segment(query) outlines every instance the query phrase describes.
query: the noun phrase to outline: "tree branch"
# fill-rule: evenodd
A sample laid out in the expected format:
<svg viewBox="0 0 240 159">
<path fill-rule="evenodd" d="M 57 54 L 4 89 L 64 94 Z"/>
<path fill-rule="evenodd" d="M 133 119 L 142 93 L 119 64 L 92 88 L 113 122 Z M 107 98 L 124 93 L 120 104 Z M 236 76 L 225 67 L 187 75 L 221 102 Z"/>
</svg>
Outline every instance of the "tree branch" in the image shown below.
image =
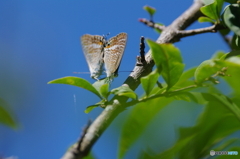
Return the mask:
<svg viewBox="0 0 240 159">
<path fill-rule="evenodd" d="M 116 117 L 120 113 L 128 106 L 123 104 L 129 99 L 125 97 L 114 96 L 112 100 L 108 103 L 114 103 L 107 106 L 103 111 L 95 120 L 90 126 L 87 131 L 80 145 L 78 153 L 80 153 L 78 158 L 70 158 L 73 159 L 80 159 L 87 155 L 94 144 L 105 130 Z M 202 0 L 195 0 L 192 6 L 188 9 L 180 16 L 169 26 L 164 29 L 161 35 L 156 42 L 159 43 L 171 43 L 176 42 L 177 37 L 176 30 L 183 30 L 190 25 L 202 15 L 199 10 L 203 5 Z M 146 64 L 142 66 L 136 65 L 133 70 L 133 71 L 129 76 L 124 83 L 124 85 L 128 85 L 133 91 L 139 86 L 140 82 L 140 78 L 147 75 L 151 72 L 154 65 L 154 62 L 151 56 L 150 50 L 145 56 Z M 71 159 L 64 156 L 62 159 Z M 71 147 L 70 149 L 67 151 L 71 151 Z"/>
<path fill-rule="evenodd" d="M 140 18 L 139 21 L 140 22 L 141 22 L 148 26 L 159 30 L 162 31 L 166 28 L 166 26 L 157 24 L 150 20 L 150 21 L 144 18 Z"/>
<path fill-rule="evenodd" d="M 210 32 L 215 33 L 219 30 L 224 29 L 226 28 L 219 24 L 215 24 L 209 27 L 202 28 L 190 30 L 181 30 L 177 31 L 177 33 L 179 37 L 180 38 L 194 35 L 204 33 Z"/>
</svg>

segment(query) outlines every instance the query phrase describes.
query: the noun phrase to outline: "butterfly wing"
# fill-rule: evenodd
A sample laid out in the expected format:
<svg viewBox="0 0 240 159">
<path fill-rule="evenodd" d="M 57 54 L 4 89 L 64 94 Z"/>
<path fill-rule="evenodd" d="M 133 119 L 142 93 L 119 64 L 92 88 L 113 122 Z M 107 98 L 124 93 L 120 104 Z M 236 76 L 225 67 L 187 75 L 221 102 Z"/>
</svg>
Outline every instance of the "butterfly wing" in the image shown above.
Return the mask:
<svg viewBox="0 0 240 159">
<path fill-rule="evenodd" d="M 111 38 L 108 42 L 106 42 L 104 49 L 104 59 L 105 67 L 107 75 L 107 77 L 111 77 L 117 75 L 117 72 L 123 55 L 127 40 L 127 34 L 125 33 L 121 33 L 116 36 Z"/>
<path fill-rule="evenodd" d="M 85 34 L 80 38 L 81 42 L 81 43 L 86 60 L 88 64 L 91 75 L 92 78 L 96 79 L 102 74 L 103 68 L 102 70 L 103 64 L 103 53 L 104 39 L 102 36 Z"/>
</svg>

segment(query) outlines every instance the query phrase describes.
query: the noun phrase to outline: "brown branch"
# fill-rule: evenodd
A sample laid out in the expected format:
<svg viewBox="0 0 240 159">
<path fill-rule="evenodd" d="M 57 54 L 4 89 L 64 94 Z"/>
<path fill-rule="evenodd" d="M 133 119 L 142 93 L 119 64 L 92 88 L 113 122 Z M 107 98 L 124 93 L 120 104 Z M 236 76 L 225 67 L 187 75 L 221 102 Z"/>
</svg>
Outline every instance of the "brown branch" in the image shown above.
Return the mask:
<svg viewBox="0 0 240 159">
<path fill-rule="evenodd" d="M 82 158 L 88 154 L 94 144 L 105 130 L 116 117 L 120 113 L 127 107 L 123 104 L 129 99 L 125 97 L 114 96 L 110 103 L 114 103 L 106 106 L 103 111 L 95 120 L 90 126 L 86 134 L 83 139 L 79 149 L 81 153 L 78 159 Z M 200 0 L 195 0 L 192 6 L 188 9 L 180 16 L 175 20 L 174 20 L 172 24 L 164 29 L 161 35 L 156 42 L 159 43 L 172 43 L 176 41 L 177 35 L 175 30 L 183 30 L 189 26 L 202 15 L 199 10 L 204 4 Z M 123 84 L 129 86 L 133 91 L 139 86 L 140 82 L 140 78 L 147 75 L 151 72 L 154 65 L 153 59 L 149 50 L 145 57 L 146 61 L 146 65 L 142 66 L 136 65 L 132 72 Z M 62 158 L 65 159 L 70 159 L 68 158 Z"/>
<path fill-rule="evenodd" d="M 166 28 L 166 26 L 157 24 L 155 23 L 151 20 L 150 21 L 144 18 L 142 18 L 138 20 L 140 21 L 138 22 L 141 22 L 146 25 L 148 26 L 159 30 L 162 31 Z"/>
<path fill-rule="evenodd" d="M 194 35 L 204 33 L 210 32 L 215 33 L 217 32 L 217 25 L 211 25 L 213 26 L 202 28 L 190 30 L 181 30 L 177 31 L 177 33 L 180 38 Z"/>
</svg>

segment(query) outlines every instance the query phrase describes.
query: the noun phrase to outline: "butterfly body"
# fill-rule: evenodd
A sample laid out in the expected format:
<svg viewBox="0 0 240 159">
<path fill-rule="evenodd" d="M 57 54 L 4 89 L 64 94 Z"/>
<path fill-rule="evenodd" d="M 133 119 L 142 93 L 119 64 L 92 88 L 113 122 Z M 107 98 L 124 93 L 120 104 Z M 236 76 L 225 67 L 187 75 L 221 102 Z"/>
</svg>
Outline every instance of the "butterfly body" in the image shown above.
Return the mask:
<svg viewBox="0 0 240 159">
<path fill-rule="evenodd" d="M 127 38 L 127 34 L 125 33 L 121 33 L 116 36 L 111 38 L 108 41 L 104 36 L 84 34 L 81 38 L 81 42 L 86 60 L 88 64 L 91 75 L 91 77 L 98 80 L 98 77 L 102 74 L 103 70 L 103 63 L 105 66 L 106 73 L 108 78 L 112 78 L 116 76 L 117 76 L 118 69 L 123 55 L 126 44 Z"/>
</svg>

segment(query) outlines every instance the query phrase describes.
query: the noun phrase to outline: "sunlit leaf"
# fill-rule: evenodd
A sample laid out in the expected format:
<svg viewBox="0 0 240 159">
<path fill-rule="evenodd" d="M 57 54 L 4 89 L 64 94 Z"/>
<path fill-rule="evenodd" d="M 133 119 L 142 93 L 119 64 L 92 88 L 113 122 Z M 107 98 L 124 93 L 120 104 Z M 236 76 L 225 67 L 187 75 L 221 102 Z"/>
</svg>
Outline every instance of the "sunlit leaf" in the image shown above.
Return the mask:
<svg viewBox="0 0 240 159">
<path fill-rule="evenodd" d="M 150 15 L 151 16 L 153 16 L 155 14 L 156 10 L 156 9 L 150 6 L 147 6 L 147 5 L 142 8 L 147 11 Z"/>
<path fill-rule="evenodd" d="M 174 90 L 185 87 L 193 85 L 195 85 L 194 78 L 193 80 L 194 76 L 194 75 L 196 68 L 195 66 L 194 68 L 192 68 L 188 70 L 187 70 L 184 72 L 183 73 L 178 81 L 170 90 Z"/>
<path fill-rule="evenodd" d="M 195 72 L 195 76 L 194 74 L 196 82 L 200 84 L 201 83 L 208 79 L 210 77 L 214 74 L 218 72 L 217 71 L 221 70 L 222 67 L 218 65 L 213 61 L 215 60 L 207 60 L 203 62 L 202 62 L 198 67 Z"/>
<path fill-rule="evenodd" d="M 219 51 L 215 53 L 214 54 L 211 58 L 212 59 L 217 59 L 215 60 L 222 59 L 223 56 L 227 54 L 226 53 L 222 51 Z"/>
<path fill-rule="evenodd" d="M 111 93 L 119 96 L 125 96 L 133 99 L 137 99 L 137 94 L 127 86 L 123 85 L 124 86 L 121 86 L 117 88 L 111 90 Z"/>
<path fill-rule="evenodd" d="M 102 98 L 98 91 L 93 87 L 91 83 L 90 83 L 86 80 L 78 77 L 74 77 L 68 76 L 69 77 L 65 77 L 53 80 L 47 83 L 50 84 L 66 84 L 75 86 L 80 87 L 89 91 L 93 93 L 99 97 L 100 98 Z"/>
<path fill-rule="evenodd" d="M 150 74 L 146 76 L 141 78 L 141 83 L 144 90 L 147 96 L 149 95 L 156 84 L 156 82 L 157 82 L 160 75 L 159 74 L 157 70 L 154 71 L 150 73 Z"/>
<path fill-rule="evenodd" d="M 161 72 L 162 75 L 165 81 L 168 85 L 168 89 L 169 89 L 175 84 L 176 84 L 180 77 L 182 73 L 184 68 L 184 64 L 182 62 L 182 58 L 179 50 L 171 44 L 157 44 L 156 42 L 149 40 L 147 40 L 147 42 L 150 47 L 152 54 L 154 60 L 159 72 Z"/>
<path fill-rule="evenodd" d="M 109 85 L 110 84 L 106 83 L 104 84 L 100 87 L 100 91 L 99 91 L 102 97 L 105 97 L 103 98 L 107 99 L 110 92 L 109 91 Z"/>
<path fill-rule="evenodd" d="M 100 105 L 90 105 L 92 106 L 88 106 L 85 110 L 84 112 L 87 114 L 93 110 L 95 108 L 99 106 Z"/>
<path fill-rule="evenodd" d="M 221 9 L 222 9 L 223 1 L 221 0 L 216 0 L 213 3 L 209 4 L 208 4 L 200 8 L 201 12 L 208 17 L 217 21 L 219 21 L 220 17 Z"/>
<path fill-rule="evenodd" d="M 212 23 L 216 22 L 212 19 L 207 17 L 201 17 L 197 20 L 202 23 L 203 22 L 208 22 Z"/>
</svg>

